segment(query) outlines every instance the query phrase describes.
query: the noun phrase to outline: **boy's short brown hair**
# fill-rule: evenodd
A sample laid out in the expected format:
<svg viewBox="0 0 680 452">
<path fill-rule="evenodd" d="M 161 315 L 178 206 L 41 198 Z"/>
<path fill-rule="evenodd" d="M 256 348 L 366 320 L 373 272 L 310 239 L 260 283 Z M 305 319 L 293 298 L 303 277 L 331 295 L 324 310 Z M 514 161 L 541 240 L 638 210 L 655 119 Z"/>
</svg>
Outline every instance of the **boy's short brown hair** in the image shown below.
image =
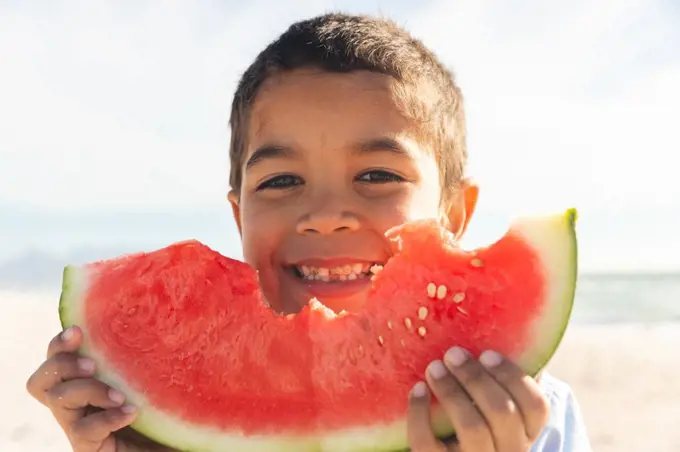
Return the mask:
<svg viewBox="0 0 680 452">
<path fill-rule="evenodd" d="M 407 114 L 417 123 L 422 143 L 432 149 L 437 159 L 442 187 L 442 201 L 446 199 L 462 178 L 467 158 L 464 114 L 462 96 L 453 76 L 422 43 L 392 21 L 360 15 L 331 13 L 295 23 L 276 40 L 267 46 L 245 72 L 240 80 L 233 100 L 230 121 L 231 130 L 230 159 L 230 186 L 237 194 L 240 190 L 250 112 L 259 89 L 268 78 L 287 71 L 303 68 L 316 68 L 332 72 L 344 72 L 366 70 L 394 77 L 399 82 L 397 95 Z"/>
</svg>

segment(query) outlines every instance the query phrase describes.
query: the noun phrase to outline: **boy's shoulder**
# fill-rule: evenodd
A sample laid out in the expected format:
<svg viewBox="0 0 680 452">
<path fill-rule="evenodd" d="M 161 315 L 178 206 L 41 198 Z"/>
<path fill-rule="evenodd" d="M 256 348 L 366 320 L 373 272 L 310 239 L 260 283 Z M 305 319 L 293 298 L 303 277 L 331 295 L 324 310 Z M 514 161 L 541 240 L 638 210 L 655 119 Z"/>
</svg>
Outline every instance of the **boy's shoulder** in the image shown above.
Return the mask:
<svg viewBox="0 0 680 452">
<path fill-rule="evenodd" d="M 574 393 L 570 385 L 544 370 L 541 374 L 539 382 L 540 387 L 544 390 L 545 394 L 549 398 L 551 402 L 569 399 L 574 397 Z"/>
<path fill-rule="evenodd" d="M 548 423 L 535 443 L 531 451 L 536 452 L 592 452 L 584 422 L 579 404 L 570 385 L 545 371 L 541 376 L 539 383 L 550 404 L 550 417 Z"/>
</svg>

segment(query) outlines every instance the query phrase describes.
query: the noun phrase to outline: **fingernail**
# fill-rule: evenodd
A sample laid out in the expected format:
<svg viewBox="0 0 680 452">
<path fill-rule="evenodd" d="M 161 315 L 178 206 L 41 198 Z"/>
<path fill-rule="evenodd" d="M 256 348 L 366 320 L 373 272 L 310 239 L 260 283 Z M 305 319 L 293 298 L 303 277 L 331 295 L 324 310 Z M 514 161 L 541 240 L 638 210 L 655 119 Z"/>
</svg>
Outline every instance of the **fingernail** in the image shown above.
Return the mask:
<svg viewBox="0 0 680 452">
<path fill-rule="evenodd" d="M 455 367 L 462 365 L 466 361 L 468 357 L 468 352 L 459 347 L 453 347 L 447 351 L 444 358 L 448 363 Z"/>
<path fill-rule="evenodd" d="M 429 364 L 427 370 L 430 375 L 435 379 L 440 379 L 447 375 L 448 371 L 441 360 L 435 360 Z"/>
<path fill-rule="evenodd" d="M 125 405 L 119 409 L 126 414 L 132 414 L 136 412 L 137 411 L 137 407 L 133 405 Z"/>
<path fill-rule="evenodd" d="M 108 393 L 109 399 L 115 403 L 120 404 L 122 404 L 125 400 L 125 395 L 118 391 L 114 389 L 109 389 Z"/>
<path fill-rule="evenodd" d="M 479 358 L 480 363 L 484 366 L 488 368 L 492 368 L 498 366 L 502 362 L 503 358 L 499 353 L 489 350 L 482 352 Z"/>
<path fill-rule="evenodd" d="M 94 361 L 88 358 L 78 358 L 77 363 L 78 366 L 80 370 L 86 373 L 92 373 L 95 369 L 95 365 Z"/>
<path fill-rule="evenodd" d="M 62 341 L 67 342 L 71 340 L 74 336 L 75 332 L 73 327 L 69 327 L 61 333 L 61 337 Z"/>
<path fill-rule="evenodd" d="M 412 389 L 411 394 L 414 397 L 424 397 L 427 393 L 428 390 L 425 382 L 420 381 L 416 383 Z"/>
</svg>

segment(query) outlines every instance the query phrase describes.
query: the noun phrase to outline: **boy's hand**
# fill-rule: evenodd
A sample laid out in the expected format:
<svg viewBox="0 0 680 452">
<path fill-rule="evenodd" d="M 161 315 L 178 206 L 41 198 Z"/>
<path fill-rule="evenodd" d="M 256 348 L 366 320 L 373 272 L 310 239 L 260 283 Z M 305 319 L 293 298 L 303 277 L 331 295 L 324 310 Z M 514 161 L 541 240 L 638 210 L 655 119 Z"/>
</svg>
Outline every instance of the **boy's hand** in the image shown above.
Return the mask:
<svg viewBox="0 0 680 452">
<path fill-rule="evenodd" d="M 112 434 L 130 424 L 135 418 L 135 408 L 125 404 L 124 396 L 93 377 L 95 370 L 93 360 L 77 356 L 75 352 L 82 342 L 82 333 L 78 327 L 72 327 L 52 339 L 48 347 L 47 358 L 31 376 L 27 382 L 27 390 L 33 397 L 52 411 L 53 415 L 66 434 L 75 452 L 125 452 L 139 450 L 139 444 L 116 437 Z"/>
<path fill-rule="evenodd" d="M 492 352 L 483 352 L 478 362 L 462 349 L 455 347 L 445 354 L 444 361 L 435 361 L 428 366 L 426 377 L 429 386 L 449 418 L 456 432 L 457 444 L 447 446 L 435 438 L 430 425 L 430 400 L 428 387 L 423 381 L 417 384 L 410 395 L 408 419 L 408 436 L 412 452 L 440 452 L 444 451 L 467 452 L 525 452 L 529 450 L 549 419 L 549 404 L 536 381 L 511 362 Z"/>
</svg>

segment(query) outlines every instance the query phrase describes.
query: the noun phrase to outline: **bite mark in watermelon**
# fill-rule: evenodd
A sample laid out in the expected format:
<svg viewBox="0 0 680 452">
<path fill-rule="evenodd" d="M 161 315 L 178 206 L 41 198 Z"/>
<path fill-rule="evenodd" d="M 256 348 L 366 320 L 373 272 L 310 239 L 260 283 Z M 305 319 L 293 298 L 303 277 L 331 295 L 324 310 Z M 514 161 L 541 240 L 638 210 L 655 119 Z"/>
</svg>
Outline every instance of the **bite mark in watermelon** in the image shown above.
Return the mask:
<svg viewBox="0 0 680 452">
<path fill-rule="evenodd" d="M 225 257 L 196 241 L 177 243 L 162 249 L 65 269 L 59 310 L 63 327 L 79 324 L 85 335 L 80 352 L 96 361 L 99 379 L 126 394 L 129 402 L 140 407 L 134 428 L 157 441 L 186 451 L 387 451 L 407 448 L 405 417 L 409 391 L 423 376 L 428 364 L 456 344 L 476 355 L 489 348 L 507 355 L 533 376 L 548 363 L 560 343 L 571 313 L 577 275 L 576 213 L 573 209 L 557 215 L 518 218 L 504 236 L 490 246 L 471 251 L 458 248 L 452 235 L 431 221 L 414 222 L 387 232 L 396 252 L 374 278 L 372 293 L 361 312 L 334 314 L 315 299 L 298 314 L 283 316 L 269 310 L 259 288 L 256 272 L 246 264 Z M 452 434 L 453 428 L 435 402 L 432 425 L 439 437 Z"/>
</svg>

